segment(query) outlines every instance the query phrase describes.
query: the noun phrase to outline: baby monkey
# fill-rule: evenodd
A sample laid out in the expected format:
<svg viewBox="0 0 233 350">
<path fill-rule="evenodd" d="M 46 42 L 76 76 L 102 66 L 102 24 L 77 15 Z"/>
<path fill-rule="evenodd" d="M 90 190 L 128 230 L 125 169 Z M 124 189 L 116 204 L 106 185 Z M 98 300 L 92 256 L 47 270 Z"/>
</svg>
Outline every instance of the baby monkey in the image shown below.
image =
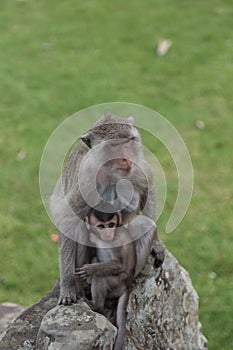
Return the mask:
<svg viewBox="0 0 233 350">
<path fill-rule="evenodd" d="M 129 290 L 134 276 L 136 263 L 136 256 L 135 245 L 130 236 L 129 230 L 121 225 L 121 212 L 109 213 L 102 212 L 91 208 L 85 219 L 86 226 L 89 233 L 90 241 L 94 248 L 94 255 L 93 263 L 84 265 L 80 268 L 76 269 L 76 273 L 80 278 L 84 278 L 91 283 L 92 303 L 94 310 L 103 313 L 106 298 L 118 298 L 116 317 L 116 324 L 118 328 L 118 334 L 114 346 L 114 350 L 118 350 L 122 349 L 124 339 L 126 319 L 126 309 L 129 297 Z"/>
</svg>

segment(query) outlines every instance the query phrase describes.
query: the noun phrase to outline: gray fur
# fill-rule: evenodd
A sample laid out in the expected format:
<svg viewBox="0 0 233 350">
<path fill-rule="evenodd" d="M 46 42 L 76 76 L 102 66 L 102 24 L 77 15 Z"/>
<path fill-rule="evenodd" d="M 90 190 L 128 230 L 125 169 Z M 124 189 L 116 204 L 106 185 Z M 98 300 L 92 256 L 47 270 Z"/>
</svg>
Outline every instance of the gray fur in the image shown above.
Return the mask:
<svg viewBox="0 0 233 350">
<path fill-rule="evenodd" d="M 137 129 L 132 125 L 132 119 L 126 119 L 107 114 L 93 125 L 85 137 L 85 142 L 81 140 L 72 150 L 64 166 L 61 177 L 58 182 L 51 197 L 50 205 L 53 221 L 60 233 L 60 285 L 61 289 L 59 303 L 65 305 L 76 301 L 83 292 L 82 280 L 76 281 L 73 271 L 75 267 L 80 267 L 85 263 L 91 263 L 88 244 L 88 236 L 82 221 L 87 214 L 90 208 L 83 196 L 87 197 L 94 201 L 94 185 L 97 180 L 96 186 L 100 194 L 107 185 L 115 184 L 122 178 L 127 178 L 133 186 L 134 190 L 140 197 L 140 204 L 136 212 L 123 211 L 123 223 L 128 223 L 140 209 L 142 214 L 155 221 L 155 192 L 152 171 L 143 157 L 141 139 Z M 137 258 L 141 265 L 135 269 L 139 273 L 151 251 L 154 254 L 156 261 L 161 264 L 163 260 L 163 254 L 164 248 L 158 237 L 156 230 L 152 229 L 146 235 L 135 241 Z M 129 174 L 125 175 L 120 174 L 105 161 L 109 154 L 122 159 L 131 159 L 134 165 Z M 106 167 L 102 167 L 97 179 L 93 178 L 93 174 L 100 165 L 106 163 Z M 110 145 L 114 142 L 114 146 Z"/>
<path fill-rule="evenodd" d="M 90 234 L 92 241 L 95 242 L 95 252 L 98 262 L 87 264 L 76 270 L 77 275 L 87 280 L 91 283 L 92 305 L 96 311 L 103 313 L 106 298 L 118 298 L 116 318 L 116 324 L 118 328 L 117 337 L 114 346 L 114 350 L 121 350 L 123 345 L 124 339 L 126 319 L 126 311 L 129 295 L 129 289 L 132 283 L 135 271 L 136 261 L 136 257 L 135 244 L 130 238 L 129 230 L 122 226 L 114 229 L 114 240 L 107 243 L 107 247 L 102 249 L 102 239 L 95 234 L 93 230 Z M 116 239 L 121 242 L 121 246 L 114 247 L 113 244 Z M 142 221 L 146 217 L 140 216 Z M 131 242 L 126 244 L 125 242 Z"/>
</svg>

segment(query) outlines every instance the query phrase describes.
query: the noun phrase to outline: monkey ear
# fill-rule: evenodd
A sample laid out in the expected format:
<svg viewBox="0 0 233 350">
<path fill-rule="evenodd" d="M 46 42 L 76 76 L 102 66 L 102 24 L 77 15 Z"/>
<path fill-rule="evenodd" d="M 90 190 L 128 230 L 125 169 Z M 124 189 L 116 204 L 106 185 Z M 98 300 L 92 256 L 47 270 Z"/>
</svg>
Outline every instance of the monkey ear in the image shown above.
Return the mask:
<svg viewBox="0 0 233 350">
<path fill-rule="evenodd" d="M 122 218 L 121 211 L 119 211 L 117 212 L 118 222 L 118 226 L 121 226 L 122 224 Z"/>
<path fill-rule="evenodd" d="M 90 225 L 88 216 L 87 215 L 84 219 L 84 221 L 86 224 L 87 229 L 90 230 Z"/>
<path fill-rule="evenodd" d="M 89 147 L 87 148 L 91 148 L 92 147 L 91 142 L 90 135 L 89 133 L 85 133 L 87 134 L 82 134 L 84 135 L 80 136 L 80 139 Z"/>
<path fill-rule="evenodd" d="M 129 122 L 133 125 L 134 125 L 134 117 L 132 116 L 130 116 L 127 118 Z"/>
</svg>

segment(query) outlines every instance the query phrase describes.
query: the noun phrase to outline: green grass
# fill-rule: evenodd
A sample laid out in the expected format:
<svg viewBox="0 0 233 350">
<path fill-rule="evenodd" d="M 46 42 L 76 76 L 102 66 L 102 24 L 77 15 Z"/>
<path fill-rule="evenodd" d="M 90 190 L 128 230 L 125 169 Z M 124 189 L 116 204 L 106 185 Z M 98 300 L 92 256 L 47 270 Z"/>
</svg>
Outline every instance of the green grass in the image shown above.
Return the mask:
<svg viewBox="0 0 233 350">
<path fill-rule="evenodd" d="M 9 301 L 29 305 L 34 302 L 50 289 L 58 275 L 58 259 L 57 246 L 49 240 L 54 231 L 41 202 L 38 181 L 39 164 L 43 149 L 50 134 L 66 117 L 83 108 L 100 103 L 116 101 L 123 101 L 141 104 L 159 111 L 175 126 L 184 139 L 192 157 L 195 175 L 195 184 L 192 202 L 186 217 L 178 228 L 170 236 L 163 233 L 176 196 L 176 174 L 174 165 L 163 147 L 159 145 L 151 145 L 162 164 L 166 174 L 168 185 L 168 196 L 164 212 L 158 222 L 161 236 L 168 248 L 189 272 L 200 297 L 200 319 L 211 350 L 229 350 L 233 345 L 232 317 L 233 313 L 233 235 L 232 202 L 233 192 L 232 161 L 233 137 L 232 101 L 233 45 L 232 26 L 233 10 L 231 1 L 224 0 L 190 1 L 149 0 L 143 1 L 90 1 L 0 0 L 0 29 L 1 33 L 0 50 L 1 89 L 0 120 L 0 226 L 1 248 L 0 301 Z M 169 38 L 173 44 L 171 50 L 163 58 L 155 55 L 156 44 L 160 38 Z M 203 130 L 196 129 L 195 124 L 200 119 L 206 124 Z M 17 161 L 17 154 L 22 150 L 27 151 L 25 159 Z M 210 272 L 216 272 L 216 279 L 209 278 Z M 150 142 L 147 136 L 144 142 Z"/>
</svg>

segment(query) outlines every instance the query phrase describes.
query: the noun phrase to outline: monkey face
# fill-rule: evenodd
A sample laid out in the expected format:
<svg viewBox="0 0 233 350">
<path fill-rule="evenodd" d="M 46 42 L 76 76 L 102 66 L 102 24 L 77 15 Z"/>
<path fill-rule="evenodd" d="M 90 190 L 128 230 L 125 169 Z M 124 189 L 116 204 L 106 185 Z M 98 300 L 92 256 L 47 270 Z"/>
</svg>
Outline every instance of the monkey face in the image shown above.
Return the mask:
<svg viewBox="0 0 233 350">
<path fill-rule="evenodd" d="M 141 139 L 139 132 L 134 126 L 132 118 L 124 119 L 112 116 L 113 115 L 106 115 L 105 117 L 93 125 L 93 126 L 86 134 L 81 136 L 81 139 L 87 147 L 93 151 L 93 152 L 88 155 L 93 155 L 93 160 L 91 163 L 96 165 L 98 169 L 101 173 L 111 171 L 113 175 L 121 177 L 127 176 L 131 174 L 135 165 L 139 162 L 142 156 Z"/>
<path fill-rule="evenodd" d="M 114 173 L 116 172 L 120 175 L 127 175 L 131 173 L 135 165 L 135 161 L 137 164 L 137 158 L 139 154 L 137 151 L 138 142 L 137 142 L 135 137 L 132 137 L 128 139 L 112 140 L 108 141 L 109 145 L 104 145 L 107 146 L 106 149 L 107 154 L 111 154 L 111 159 L 109 162 Z"/>
<path fill-rule="evenodd" d="M 105 241 L 109 241 L 110 242 L 114 240 L 115 236 L 115 228 L 103 227 L 103 224 L 99 225 L 98 224 L 97 230 L 101 240 Z"/>
<path fill-rule="evenodd" d="M 89 230 L 93 233 L 99 238 L 104 241 L 113 241 L 115 237 L 115 232 L 118 222 L 118 216 L 114 215 L 112 219 L 108 221 L 104 221 L 100 220 L 92 213 L 89 217 L 90 218 L 87 217 L 85 221 Z M 88 225 L 87 223 L 88 220 Z"/>
</svg>

